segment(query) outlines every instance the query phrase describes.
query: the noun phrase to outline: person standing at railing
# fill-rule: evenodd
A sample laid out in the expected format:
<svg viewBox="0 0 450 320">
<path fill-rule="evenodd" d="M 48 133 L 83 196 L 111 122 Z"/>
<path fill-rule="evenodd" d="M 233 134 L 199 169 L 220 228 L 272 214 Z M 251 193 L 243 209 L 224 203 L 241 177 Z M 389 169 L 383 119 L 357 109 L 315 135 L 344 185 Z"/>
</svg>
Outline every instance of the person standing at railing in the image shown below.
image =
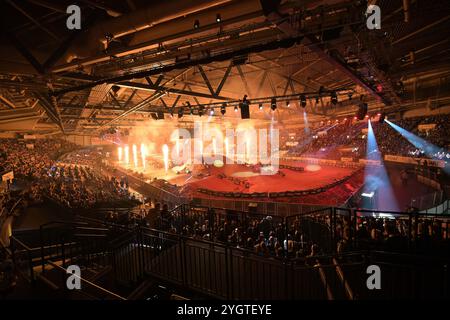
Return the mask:
<svg viewBox="0 0 450 320">
<path fill-rule="evenodd" d="M 149 209 L 146 219 L 149 226 L 149 227 L 154 228 L 156 227 L 157 229 L 159 226 L 160 208 L 160 203 L 155 203 L 155 205 L 153 208 Z"/>
</svg>

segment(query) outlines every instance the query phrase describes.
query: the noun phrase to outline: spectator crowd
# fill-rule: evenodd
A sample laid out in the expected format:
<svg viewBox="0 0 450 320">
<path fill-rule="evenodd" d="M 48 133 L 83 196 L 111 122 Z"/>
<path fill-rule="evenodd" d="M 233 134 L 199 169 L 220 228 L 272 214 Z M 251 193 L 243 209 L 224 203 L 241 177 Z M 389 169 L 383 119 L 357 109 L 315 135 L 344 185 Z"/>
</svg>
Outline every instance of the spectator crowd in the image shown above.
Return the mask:
<svg viewBox="0 0 450 320">
<path fill-rule="evenodd" d="M 450 161 L 450 138 L 448 134 L 450 130 L 450 115 L 438 115 L 425 117 L 407 118 L 400 120 L 392 120 L 395 124 L 435 146 L 432 153 L 426 151 L 410 142 L 386 122 L 380 123 L 375 119 L 371 121 L 378 148 L 382 155 L 392 155 L 419 158 L 428 158 L 439 160 Z M 286 151 L 288 155 L 337 159 L 344 157 L 362 158 L 366 157 L 367 139 L 367 121 L 355 121 L 346 119 L 338 122 L 329 121 L 317 129 L 308 131 L 298 130 L 291 136 L 290 140 L 286 138 L 286 134 L 281 135 L 287 141 L 297 141 L 297 145 L 288 147 Z M 419 126 L 432 124 L 436 126 L 419 130 Z"/>
</svg>

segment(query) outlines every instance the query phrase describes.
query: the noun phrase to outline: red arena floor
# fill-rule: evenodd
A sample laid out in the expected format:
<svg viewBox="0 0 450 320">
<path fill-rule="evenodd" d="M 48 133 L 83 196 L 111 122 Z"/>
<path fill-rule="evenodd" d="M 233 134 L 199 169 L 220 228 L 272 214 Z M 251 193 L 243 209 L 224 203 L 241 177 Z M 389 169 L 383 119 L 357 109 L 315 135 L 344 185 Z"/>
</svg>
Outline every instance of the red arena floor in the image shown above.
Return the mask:
<svg viewBox="0 0 450 320">
<path fill-rule="evenodd" d="M 227 165 L 222 168 L 218 168 L 212 167 L 206 170 L 210 175 L 199 179 L 192 177 L 187 183 L 194 187 L 207 189 L 215 191 L 248 193 L 261 192 L 273 192 L 300 191 L 318 188 L 345 178 L 355 171 L 355 169 L 334 167 L 325 167 L 317 165 L 305 165 L 305 171 L 296 171 L 289 169 L 278 169 L 281 174 L 277 173 L 273 175 L 261 175 L 258 171 L 254 172 L 247 166 L 234 164 L 236 165 Z M 187 178 L 179 178 L 171 179 L 170 183 L 182 184 Z M 218 177 L 222 174 L 222 178 Z"/>
<path fill-rule="evenodd" d="M 328 205 L 340 205 L 344 203 L 361 188 L 364 182 L 364 171 L 359 167 L 346 167 L 311 163 L 290 160 L 292 161 L 280 161 L 278 172 L 272 175 L 265 175 L 261 173 L 261 168 L 257 165 L 227 164 L 221 167 L 198 165 L 189 166 L 189 173 L 176 173 L 173 167 L 166 173 L 160 164 L 156 167 L 147 167 L 145 173 L 141 173 L 141 179 L 150 182 L 153 178 L 164 179 L 172 185 L 178 186 L 182 195 L 189 198 L 218 199 L 230 198 L 229 193 L 233 193 L 233 198 L 250 198 L 254 201 L 270 201 L 309 204 Z M 133 172 L 127 169 L 128 174 Z"/>
<path fill-rule="evenodd" d="M 197 165 L 190 168 L 193 172 L 177 174 L 173 172 L 163 177 L 172 184 L 181 187 L 184 195 L 197 198 L 222 199 L 226 197 L 223 193 L 252 194 L 253 199 L 259 201 L 271 201 L 309 204 L 313 203 L 327 205 L 339 205 L 345 202 L 351 195 L 359 190 L 363 183 L 363 173 L 357 168 L 351 168 L 313 164 L 297 161 L 284 161 L 280 163 L 281 168 L 274 175 L 266 175 L 262 174 L 259 166 L 236 164 L 231 164 L 220 167 Z M 154 171 L 148 170 L 144 176 L 147 180 L 152 176 L 162 177 Z M 283 195 L 284 192 L 304 192 L 296 195 L 290 194 Z M 318 192 L 307 192 L 323 188 Z M 302 171 L 294 170 L 299 167 Z M 259 197 L 255 193 L 261 193 Z"/>
</svg>

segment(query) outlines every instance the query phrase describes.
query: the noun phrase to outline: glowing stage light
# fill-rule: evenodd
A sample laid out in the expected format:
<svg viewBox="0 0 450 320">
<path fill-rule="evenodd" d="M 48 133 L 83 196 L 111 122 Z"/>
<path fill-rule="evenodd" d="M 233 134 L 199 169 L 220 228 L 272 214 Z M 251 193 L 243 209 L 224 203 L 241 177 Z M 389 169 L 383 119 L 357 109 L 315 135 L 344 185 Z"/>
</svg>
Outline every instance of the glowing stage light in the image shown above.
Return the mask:
<svg viewBox="0 0 450 320">
<path fill-rule="evenodd" d="M 374 132 L 370 120 L 368 121 L 367 144 L 367 152 L 366 156 L 367 160 L 373 160 L 380 164 L 377 165 L 366 164 L 364 180 L 364 187 L 366 196 L 363 196 L 363 207 L 380 210 L 398 211 L 398 206 L 396 198 L 384 165 L 382 157 L 379 151 Z"/>
<path fill-rule="evenodd" d="M 369 198 L 373 198 L 373 197 L 375 194 L 375 192 L 371 191 L 373 192 L 367 193 L 362 193 L 361 196 Z"/>
<path fill-rule="evenodd" d="M 227 136 L 224 140 L 225 144 L 225 155 L 227 159 L 229 155 L 229 146 L 228 139 Z"/>
<path fill-rule="evenodd" d="M 304 110 L 303 112 L 304 128 L 304 132 L 307 134 L 311 133 L 310 132 L 308 119 L 307 114 Z"/>
<path fill-rule="evenodd" d="M 246 156 L 248 162 L 250 158 L 250 140 L 251 139 L 247 138 L 246 143 Z"/>
<path fill-rule="evenodd" d="M 200 27 L 200 23 L 199 20 L 195 20 L 194 23 L 194 29 L 198 29 Z"/>
<path fill-rule="evenodd" d="M 123 151 L 122 147 L 118 147 L 118 161 L 121 162 L 122 160 Z"/>
<path fill-rule="evenodd" d="M 335 91 L 331 92 L 331 94 L 330 99 L 331 97 L 331 103 L 334 105 L 336 105 L 338 101 L 337 95 Z"/>
<path fill-rule="evenodd" d="M 304 94 L 303 94 L 301 95 L 300 96 L 300 105 L 303 107 L 301 108 L 305 108 L 307 104 L 306 98 Z"/>
<path fill-rule="evenodd" d="M 414 134 L 408 131 L 386 119 L 383 120 L 390 125 L 394 129 L 398 132 L 413 145 L 418 149 L 422 151 L 425 155 L 431 158 L 438 156 L 442 152 L 441 148 L 431 143 L 430 143 Z M 446 166 L 443 170 L 447 173 L 450 173 L 450 168 Z"/>
<path fill-rule="evenodd" d="M 199 142 L 199 148 L 201 159 L 203 159 L 203 142 L 201 139 Z"/>
<path fill-rule="evenodd" d="M 129 147 L 127 144 L 125 147 L 125 162 L 128 166 L 129 162 Z"/>
<path fill-rule="evenodd" d="M 138 165 L 137 149 L 137 147 L 134 143 L 132 147 L 133 156 L 134 166 L 137 167 Z"/>
<path fill-rule="evenodd" d="M 272 98 L 271 101 L 271 108 L 274 112 L 277 107 L 277 105 L 276 98 Z"/>
<path fill-rule="evenodd" d="M 142 162 L 142 165 L 145 170 L 146 167 L 146 147 L 145 145 L 141 143 L 140 149 Z"/>
<path fill-rule="evenodd" d="M 167 145 L 168 144 L 164 144 L 162 148 L 163 153 L 164 163 L 165 172 L 167 173 L 168 171 L 168 163 L 169 149 Z"/>
</svg>

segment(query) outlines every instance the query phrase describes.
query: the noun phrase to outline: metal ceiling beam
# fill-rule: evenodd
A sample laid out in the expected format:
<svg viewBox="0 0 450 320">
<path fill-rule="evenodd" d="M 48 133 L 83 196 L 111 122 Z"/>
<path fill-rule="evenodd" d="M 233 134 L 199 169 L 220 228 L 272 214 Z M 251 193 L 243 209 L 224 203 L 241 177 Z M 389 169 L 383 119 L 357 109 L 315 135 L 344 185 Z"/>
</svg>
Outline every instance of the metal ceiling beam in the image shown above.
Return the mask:
<svg viewBox="0 0 450 320">
<path fill-rule="evenodd" d="M 450 15 L 448 15 L 444 17 L 419 29 L 404 36 L 392 42 L 392 45 L 394 45 L 400 42 L 410 38 L 418 34 L 435 26 L 450 19 Z"/>
<path fill-rule="evenodd" d="M 372 95 L 383 102 L 385 104 L 390 104 L 391 102 L 387 100 L 367 84 L 365 80 L 360 77 L 351 70 L 342 60 L 338 58 L 337 53 L 331 54 L 326 53 L 322 47 L 319 41 L 309 34 L 308 36 L 304 37 L 302 42 L 306 45 L 322 59 L 326 61 L 338 69 L 352 79 L 356 83 L 364 88 Z M 295 37 L 299 35 L 299 30 L 292 27 L 288 20 L 284 19 L 282 15 L 276 10 L 279 4 L 278 0 L 264 1 L 265 7 L 263 9 L 268 20 L 273 21 L 282 32 L 289 36 Z"/>
<path fill-rule="evenodd" d="M 155 91 L 153 94 L 122 113 L 110 121 L 106 123 L 101 124 L 99 128 L 97 129 L 100 129 L 117 121 L 151 104 L 152 102 L 157 100 L 164 96 L 166 93 L 162 91 Z M 168 84 L 175 80 L 179 77 L 187 73 L 190 69 L 189 67 L 178 74 L 174 76 L 170 79 L 164 82 L 163 86 Z M 160 75 L 157 82 L 160 82 L 162 78 L 162 75 Z"/>
<path fill-rule="evenodd" d="M 94 1 L 88 0 L 80 0 L 80 1 L 85 3 L 88 5 L 93 7 L 104 11 L 109 15 L 113 17 L 118 17 L 122 15 L 124 13 L 119 11 L 115 8 L 110 7 Z"/>
<path fill-rule="evenodd" d="M 248 96 L 252 96 L 250 89 L 250 88 L 244 74 L 240 65 L 236 65 L 236 70 L 237 68 L 240 77 L 244 85 L 244 87 Z"/>
<path fill-rule="evenodd" d="M 44 110 L 50 120 L 56 124 L 60 128 L 63 133 L 65 131 L 64 130 L 61 119 L 59 116 L 58 112 L 56 111 L 54 106 L 44 94 L 40 92 L 35 92 L 34 94 L 37 99 L 39 99 L 40 104 L 41 106 Z"/>
<path fill-rule="evenodd" d="M 66 38 L 58 47 L 48 58 L 43 64 L 44 71 L 47 71 L 54 66 L 57 61 L 62 58 L 77 37 L 79 36 L 95 22 L 95 20 L 99 18 L 99 12 L 95 10 L 86 18 L 82 20 L 83 28 L 79 30 L 72 30 Z"/>
<path fill-rule="evenodd" d="M 53 38 L 54 39 L 58 41 L 60 40 L 60 38 L 41 24 L 40 22 L 35 19 L 16 3 L 14 1 L 10 0 L 4 0 L 7 2 L 17 10 L 20 12 L 30 20 L 38 27 Z"/>
<path fill-rule="evenodd" d="M 221 81 L 218 86 L 216 90 L 215 94 L 217 97 L 220 93 L 230 74 L 233 64 L 231 60 L 230 62 Z"/>
<path fill-rule="evenodd" d="M 173 34 L 169 36 L 166 36 L 141 43 L 123 48 L 114 49 L 110 50 L 106 53 L 100 54 L 96 56 L 87 58 L 80 61 L 67 63 L 63 65 L 54 68 L 53 72 L 60 72 L 78 68 L 80 65 L 85 66 L 91 65 L 96 63 L 108 61 L 113 57 L 120 57 L 144 51 L 154 47 L 156 45 L 176 39 L 194 35 L 200 33 L 218 28 L 217 22 L 209 25 L 201 26 L 197 29 L 188 30 Z M 255 13 L 245 14 L 234 18 L 223 20 L 221 21 L 220 26 L 222 27 L 239 22 L 255 18 L 261 16 L 261 12 L 253 12 Z"/>
<path fill-rule="evenodd" d="M 164 92 L 156 91 L 150 96 L 140 102 L 130 109 L 124 112 L 110 121 L 101 125 L 98 129 L 100 129 L 113 123 L 142 108 L 146 106 L 152 102 L 157 100 L 166 94 Z"/>
<path fill-rule="evenodd" d="M 13 102 L 12 102 L 8 99 L 2 95 L 0 93 L 0 99 L 5 105 L 11 109 L 15 109 L 16 107 Z"/>
<path fill-rule="evenodd" d="M 241 48 L 236 50 L 198 58 L 163 66 L 159 68 L 155 68 L 150 70 L 136 72 L 124 75 L 101 79 L 93 82 L 77 86 L 54 91 L 52 95 L 60 95 L 69 92 L 77 91 L 106 83 L 115 83 L 129 80 L 136 79 L 180 69 L 183 69 L 201 64 L 206 64 L 217 61 L 223 61 L 228 60 L 238 55 L 243 55 L 268 50 L 273 50 L 281 48 L 287 48 L 292 46 L 304 37 L 295 37 L 291 38 L 271 41 L 267 43 L 261 43 L 244 48 Z"/>
<path fill-rule="evenodd" d="M 18 40 L 14 34 L 10 32 L 6 32 L 6 36 L 14 46 L 21 55 L 32 65 L 39 74 L 43 74 L 46 72 L 41 64 L 25 46 Z"/>
<path fill-rule="evenodd" d="M 66 9 L 67 7 L 63 5 L 43 0 L 27 0 L 27 1 L 36 5 L 42 7 L 52 10 L 59 13 L 66 14 Z"/>
<path fill-rule="evenodd" d="M 210 82 L 202 66 L 200 65 L 197 66 L 203 79 L 209 90 L 212 96 L 214 96 L 215 95 L 215 91 L 214 91 Z"/>
<path fill-rule="evenodd" d="M 139 83 L 131 82 L 120 82 L 115 84 L 124 87 L 136 89 L 140 90 L 153 91 L 162 91 L 176 93 L 181 95 L 192 96 L 211 99 L 222 100 L 226 101 L 227 100 L 231 100 L 232 98 L 220 96 L 213 95 L 204 93 L 196 92 L 185 90 L 172 88 L 168 87 L 151 85 Z"/>
<path fill-rule="evenodd" d="M 127 110 L 126 109 L 128 106 L 130 102 L 131 102 L 137 91 L 137 89 L 134 89 L 123 106 L 123 109 Z"/>
</svg>

